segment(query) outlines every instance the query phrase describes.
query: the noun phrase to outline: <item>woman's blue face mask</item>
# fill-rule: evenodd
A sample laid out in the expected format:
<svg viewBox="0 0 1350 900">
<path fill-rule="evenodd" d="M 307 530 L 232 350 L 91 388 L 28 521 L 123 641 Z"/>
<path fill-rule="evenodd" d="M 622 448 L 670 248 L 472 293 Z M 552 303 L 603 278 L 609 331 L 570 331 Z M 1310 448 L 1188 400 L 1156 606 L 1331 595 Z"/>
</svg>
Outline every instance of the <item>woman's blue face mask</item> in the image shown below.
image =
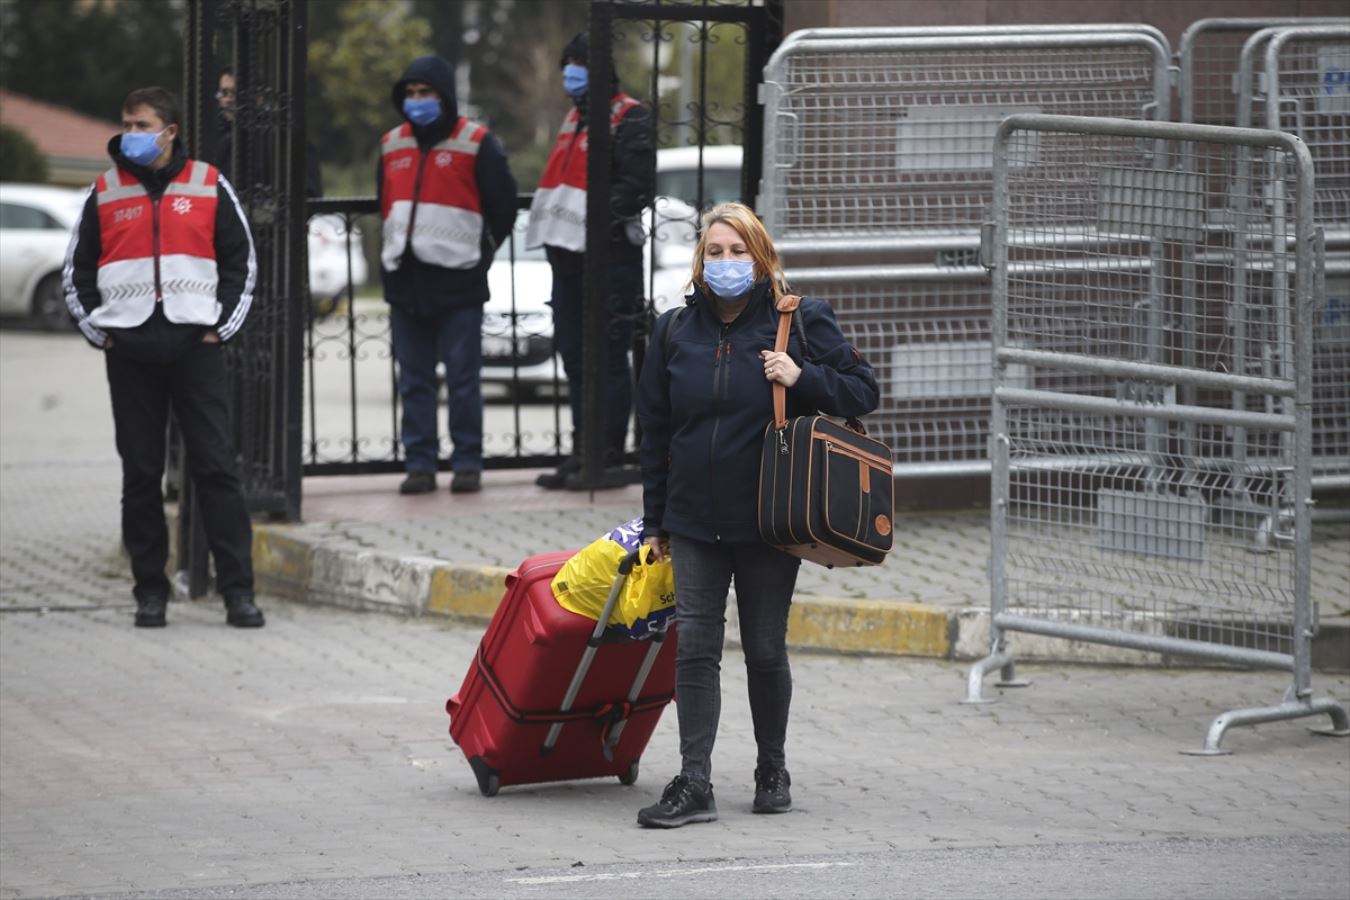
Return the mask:
<svg viewBox="0 0 1350 900">
<path fill-rule="evenodd" d="M 585 94 L 588 88 L 588 67 L 570 63 L 564 66 L 562 74 L 564 90 L 569 96 L 579 97 Z"/>
<path fill-rule="evenodd" d="M 429 97 L 425 98 L 406 98 L 403 102 L 403 112 L 414 125 L 424 126 L 433 123 L 441 116 L 442 112 L 440 99 L 436 97 Z"/>
<path fill-rule="evenodd" d="M 120 150 L 123 156 L 136 165 L 147 166 L 161 155 L 162 149 L 158 143 L 158 139 L 165 131 L 157 133 L 143 132 L 126 132 L 121 135 L 120 144 Z"/>
<path fill-rule="evenodd" d="M 704 279 L 710 289 L 721 299 L 734 299 L 748 292 L 754 283 L 753 259 L 719 259 L 705 261 L 703 271 Z"/>
</svg>

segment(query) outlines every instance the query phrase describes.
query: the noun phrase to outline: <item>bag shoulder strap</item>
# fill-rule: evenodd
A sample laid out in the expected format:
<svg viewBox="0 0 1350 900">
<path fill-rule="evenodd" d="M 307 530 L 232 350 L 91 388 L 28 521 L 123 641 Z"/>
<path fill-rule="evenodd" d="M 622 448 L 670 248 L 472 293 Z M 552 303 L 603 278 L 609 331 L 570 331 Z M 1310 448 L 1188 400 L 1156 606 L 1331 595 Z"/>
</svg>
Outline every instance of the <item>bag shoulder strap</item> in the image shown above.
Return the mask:
<svg viewBox="0 0 1350 900">
<path fill-rule="evenodd" d="M 785 352 L 787 348 L 790 328 L 794 318 L 798 325 L 805 349 L 805 337 L 799 310 L 801 296 L 791 294 L 782 296 L 775 307 L 779 313 L 779 319 L 774 348 L 775 352 Z M 772 389 L 774 416 L 774 427 L 778 430 L 783 430 L 787 426 L 786 409 L 786 389 L 780 382 L 774 382 Z"/>
<path fill-rule="evenodd" d="M 683 306 L 674 309 L 673 313 L 669 317 L 668 323 L 663 335 L 663 339 L 662 343 L 664 360 L 668 361 L 670 348 L 672 341 L 673 331 L 675 326 L 687 307 Z"/>
</svg>

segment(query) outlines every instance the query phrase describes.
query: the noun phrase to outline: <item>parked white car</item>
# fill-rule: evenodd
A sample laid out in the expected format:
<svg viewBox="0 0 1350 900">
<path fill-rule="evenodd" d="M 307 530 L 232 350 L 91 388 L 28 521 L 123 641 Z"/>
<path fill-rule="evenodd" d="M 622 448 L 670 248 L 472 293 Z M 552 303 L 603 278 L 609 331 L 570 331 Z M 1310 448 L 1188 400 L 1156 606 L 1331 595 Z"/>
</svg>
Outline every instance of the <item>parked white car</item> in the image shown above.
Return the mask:
<svg viewBox="0 0 1350 900">
<path fill-rule="evenodd" d="M 22 317 L 47 330 L 73 330 L 66 308 L 62 283 L 62 271 L 72 229 L 79 216 L 85 191 L 38 185 L 3 183 L 0 187 L 0 316 Z"/>
<path fill-rule="evenodd" d="M 315 215 L 308 222 L 307 256 L 311 296 L 317 312 L 321 314 L 331 313 L 337 306 L 339 301 L 347 296 L 349 280 L 348 263 L 348 243 L 350 240 L 350 283 L 357 288 L 365 284 L 368 277 L 368 265 L 362 243 L 363 236 L 359 226 L 352 224 L 350 236 L 343 216 L 335 214 Z"/>
</svg>

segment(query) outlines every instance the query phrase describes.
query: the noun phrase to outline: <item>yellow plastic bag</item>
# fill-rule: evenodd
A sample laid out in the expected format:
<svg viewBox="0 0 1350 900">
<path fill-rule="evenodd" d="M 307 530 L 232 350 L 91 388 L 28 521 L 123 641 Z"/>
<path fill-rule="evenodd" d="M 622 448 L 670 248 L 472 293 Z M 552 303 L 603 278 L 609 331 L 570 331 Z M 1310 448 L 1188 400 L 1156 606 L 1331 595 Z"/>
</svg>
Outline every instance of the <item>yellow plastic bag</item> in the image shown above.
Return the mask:
<svg viewBox="0 0 1350 900">
<path fill-rule="evenodd" d="M 621 525 L 581 550 L 564 564 L 551 583 L 552 592 L 560 605 L 572 612 L 597 620 L 603 612 L 618 573 L 620 562 L 639 545 L 643 521 L 639 518 Z M 637 639 L 646 638 L 666 629 L 675 617 L 675 603 L 673 569 L 668 558 L 658 561 L 650 560 L 651 547 L 641 546 L 638 560 L 623 586 L 608 623 L 610 628 Z"/>
</svg>

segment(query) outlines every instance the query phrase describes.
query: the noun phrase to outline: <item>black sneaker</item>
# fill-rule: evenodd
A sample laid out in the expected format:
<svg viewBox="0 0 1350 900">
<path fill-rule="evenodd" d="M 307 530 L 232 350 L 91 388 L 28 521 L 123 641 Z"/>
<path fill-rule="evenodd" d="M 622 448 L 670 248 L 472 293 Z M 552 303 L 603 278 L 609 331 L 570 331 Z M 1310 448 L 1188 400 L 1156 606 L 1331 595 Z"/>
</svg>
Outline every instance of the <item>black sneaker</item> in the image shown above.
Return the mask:
<svg viewBox="0 0 1350 900">
<path fill-rule="evenodd" d="M 754 813 L 782 813 L 791 810 L 790 781 L 788 770 L 780 768 L 757 768 L 754 774 L 756 789 L 752 809 Z"/>
<path fill-rule="evenodd" d="M 581 460 L 575 455 L 564 460 L 554 471 L 540 474 L 535 481 L 536 485 L 545 489 L 554 490 L 562 489 L 565 485 L 568 476 L 572 475 L 581 470 Z"/>
<path fill-rule="evenodd" d="M 453 473 L 449 491 L 453 493 L 476 493 L 481 491 L 481 472 L 477 470 L 461 470 Z"/>
<path fill-rule="evenodd" d="M 255 628 L 264 626 L 265 622 L 262 612 L 256 605 L 253 596 L 248 594 L 242 594 L 224 598 L 224 602 L 227 613 L 227 624 L 237 628 Z"/>
<path fill-rule="evenodd" d="M 166 614 L 167 598 L 160 595 L 137 599 L 137 609 L 134 621 L 135 627 L 144 628 L 151 628 L 166 627 Z"/>
<path fill-rule="evenodd" d="M 399 486 L 399 494 L 406 495 L 425 494 L 436 490 L 436 478 L 434 472 L 428 471 L 411 471 Z"/>
<path fill-rule="evenodd" d="M 709 783 L 692 781 L 684 775 L 678 775 L 665 787 L 660 802 L 639 810 L 636 822 L 645 827 L 674 828 L 692 823 L 716 821 L 717 814 L 712 787 Z"/>
</svg>

